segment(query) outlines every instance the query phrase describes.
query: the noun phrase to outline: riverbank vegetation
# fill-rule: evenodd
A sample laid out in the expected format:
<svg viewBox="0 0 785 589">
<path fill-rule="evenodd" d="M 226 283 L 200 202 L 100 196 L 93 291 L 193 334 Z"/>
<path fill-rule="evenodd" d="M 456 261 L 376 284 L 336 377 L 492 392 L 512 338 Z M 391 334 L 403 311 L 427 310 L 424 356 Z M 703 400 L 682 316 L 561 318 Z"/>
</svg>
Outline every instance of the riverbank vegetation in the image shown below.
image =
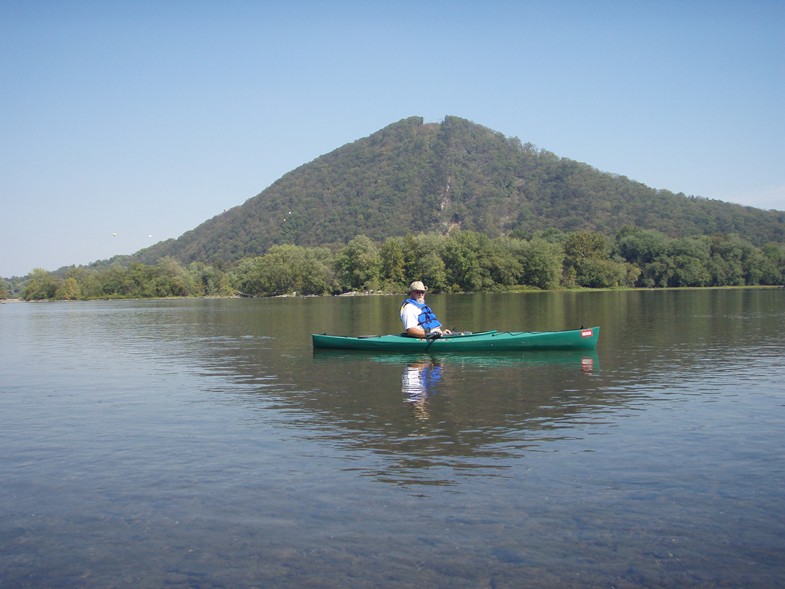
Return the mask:
<svg viewBox="0 0 785 589">
<path fill-rule="evenodd" d="M 649 288 L 781 285 L 785 274 L 785 245 L 771 243 L 758 248 L 739 236 L 727 235 L 670 238 L 656 231 L 626 227 L 612 237 L 593 231 L 564 232 L 553 229 L 533 235 L 492 238 L 476 231 L 416 234 L 376 242 L 361 234 L 338 248 L 273 245 L 264 255 L 248 257 L 228 267 L 197 262 L 183 264 L 168 256 L 153 264 L 115 262 L 110 266 L 70 267 L 52 273 L 38 268 L 25 277 L 8 280 L 0 286 L 0 295 L 33 300 L 70 300 L 161 297 L 323 295 L 356 291 L 401 293 L 412 279 L 423 280 L 433 292 L 484 292 L 520 289 L 599 288 L 645 287 Z"/>
</svg>

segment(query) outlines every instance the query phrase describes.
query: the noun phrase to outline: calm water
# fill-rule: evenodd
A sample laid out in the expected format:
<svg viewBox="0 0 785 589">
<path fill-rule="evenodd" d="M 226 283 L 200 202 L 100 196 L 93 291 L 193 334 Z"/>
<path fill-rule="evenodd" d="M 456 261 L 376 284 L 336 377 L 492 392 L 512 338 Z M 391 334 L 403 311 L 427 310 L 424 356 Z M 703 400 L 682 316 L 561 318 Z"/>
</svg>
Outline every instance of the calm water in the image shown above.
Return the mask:
<svg viewBox="0 0 785 589">
<path fill-rule="evenodd" d="M 244 300 L 174 300 L 0 305 L 0 587 L 471 587 L 768 588 L 785 586 L 785 289 L 761 290 L 571 293 L 429 297 L 429 302 L 450 327 L 467 330 L 537 330 L 602 325 L 599 349 L 594 354 L 546 353 L 420 357 L 312 352 L 309 333 L 371 334 L 398 331 L 398 297 Z"/>
</svg>

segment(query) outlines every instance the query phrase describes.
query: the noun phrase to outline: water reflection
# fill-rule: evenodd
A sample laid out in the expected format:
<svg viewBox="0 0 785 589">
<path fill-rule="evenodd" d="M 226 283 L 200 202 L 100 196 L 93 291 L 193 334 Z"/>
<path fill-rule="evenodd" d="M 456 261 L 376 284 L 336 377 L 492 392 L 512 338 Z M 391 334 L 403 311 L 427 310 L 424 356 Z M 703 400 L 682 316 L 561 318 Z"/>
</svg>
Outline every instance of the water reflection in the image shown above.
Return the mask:
<svg viewBox="0 0 785 589">
<path fill-rule="evenodd" d="M 471 365 L 488 367 L 505 365 L 524 364 L 544 365 L 549 364 L 567 364 L 578 367 L 582 372 L 590 374 L 599 368 L 596 352 L 590 351 L 577 354 L 560 352 L 524 355 L 519 353 L 507 355 L 466 355 L 454 356 L 448 359 L 441 357 L 425 356 L 416 360 L 407 361 L 403 366 L 401 377 L 401 388 L 404 402 L 410 405 L 418 419 L 428 419 L 430 415 L 428 408 L 428 398 L 437 393 L 450 360 L 454 363 L 461 366 Z M 372 358 L 376 361 L 385 361 L 384 357 L 379 356 Z M 394 357 L 386 360 L 396 361 Z"/>
<path fill-rule="evenodd" d="M 315 438 L 365 458 L 361 467 L 353 457 L 353 470 L 365 476 L 397 485 L 455 485 L 464 476 L 500 476 L 512 462 L 529 451 L 543 451 L 552 442 L 570 437 L 566 423 L 584 421 L 625 402 L 624 396 L 599 393 L 599 361 L 596 351 L 566 352 L 519 352 L 423 355 L 318 350 L 313 353 L 313 369 L 304 371 L 312 376 L 308 392 L 289 394 L 286 405 L 303 413 L 303 428 L 320 424 Z"/>
<path fill-rule="evenodd" d="M 403 369 L 401 377 L 401 385 L 404 401 L 414 409 L 415 416 L 419 419 L 428 419 L 429 415 L 428 408 L 428 397 L 437 392 L 437 388 L 442 376 L 443 366 L 434 358 L 406 364 Z"/>
<path fill-rule="evenodd" d="M 396 364 L 427 362 L 436 363 L 441 366 L 447 364 L 454 366 L 473 366 L 479 368 L 489 368 L 507 366 L 539 366 L 558 365 L 575 367 L 587 372 L 599 371 L 600 365 L 597 350 L 563 351 L 536 351 L 528 352 L 504 351 L 485 353 L 408 354 L 390 352 L 386 353 L 359 351 L 324 350 L 318 349 L 313 351 L 313 360 L 317 363 L 366 362 L 384 364 Z"/>
</svg>

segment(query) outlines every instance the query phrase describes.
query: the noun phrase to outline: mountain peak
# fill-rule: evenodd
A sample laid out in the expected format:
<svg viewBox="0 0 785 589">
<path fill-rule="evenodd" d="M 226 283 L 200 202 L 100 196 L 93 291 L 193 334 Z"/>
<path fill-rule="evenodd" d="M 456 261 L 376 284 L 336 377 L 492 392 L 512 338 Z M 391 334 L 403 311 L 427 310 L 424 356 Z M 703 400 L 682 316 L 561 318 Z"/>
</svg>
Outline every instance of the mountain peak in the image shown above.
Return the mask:
<svg viewBox="0 0 785 589">
<path fill-rule="evenodd" d="M 271 245 L 287 243 L 308 246 L 342 244 L 361 233 L 378 242 L 388 237 L 458 228 L 481 232 L 492 237 L 510 234 L 526 235 L 549 228 L 570 231 L 588 229 L 611 234 L 626 226 L 653 229 L 674 237 L 718 233 L 737 233 L 756 244 L 785 240 L 785 213 L 761 210 L 654 189 L 637 182 L 550 153 L 460 117 L 446 116 L 441 123 L 424 123 L 423 117 L 412 116 L 391 124 L 370 135 L 340 147 L 290 171 L 259 194 L 179 237 L 138 252 L 134 257 L 147 263 L 168 255 L 183 261 L 230 262 L 247 256 L 263 254 Z"/>
</svg>

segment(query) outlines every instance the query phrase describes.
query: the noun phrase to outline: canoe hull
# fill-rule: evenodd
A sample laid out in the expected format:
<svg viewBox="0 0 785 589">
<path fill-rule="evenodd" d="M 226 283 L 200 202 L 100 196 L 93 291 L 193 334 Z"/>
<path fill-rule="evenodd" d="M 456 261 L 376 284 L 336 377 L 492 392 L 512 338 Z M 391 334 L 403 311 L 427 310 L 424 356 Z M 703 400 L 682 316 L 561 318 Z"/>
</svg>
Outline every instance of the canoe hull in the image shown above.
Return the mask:
<svg viewBox="0 0 785 589">
<path fill-rule="evenodd" d="M 599 338 L 600 327 L 591 327 L 572 330 L 545 332 L 484 332 L 473 334 L 459 334 L 431 340 L 427 340 L 399 335 L 367 336 L 359 337 L 312 334 L 313 349 L 326 349 L 436 353 L 451 352 L 566 350 L 578 350 L 595 349 Z"/>
</svg>

